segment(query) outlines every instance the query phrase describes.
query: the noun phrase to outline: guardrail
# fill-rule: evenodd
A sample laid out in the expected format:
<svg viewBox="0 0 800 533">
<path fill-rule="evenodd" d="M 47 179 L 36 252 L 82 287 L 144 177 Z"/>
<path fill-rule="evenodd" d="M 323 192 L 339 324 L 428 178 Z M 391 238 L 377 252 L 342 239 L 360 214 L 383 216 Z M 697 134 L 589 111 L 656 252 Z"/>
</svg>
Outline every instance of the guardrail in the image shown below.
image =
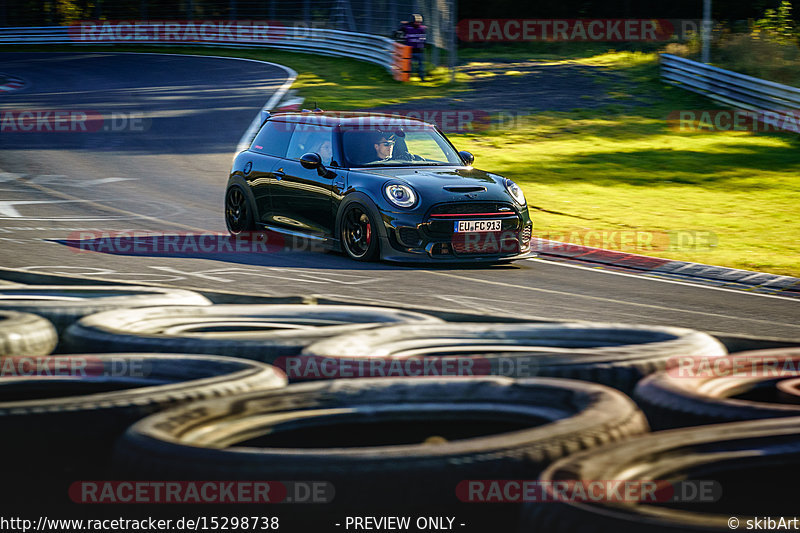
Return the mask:
<svg viewBox="0 0 800 533">
<path fill-rule="evenodd" d="M 762 113 L 767 111 L 780 114 L 795 113 L 800 109 L 800 89 L 793 87 L 749 76 L 669 54 L 661 54 L 661 77 L 664 82 L 705 96 L 726 105 Z"/>
<path fill-rule="evenodd" d="M 394 74 L 399 67 L 395 67 L 395 41 L 382 36 L 328 29 L 271 25 L 254 21 L 230 21 L 164 22 L 157 21 L 125 22 L 87 21 L 69 26 L 0 28 L 0 44 L 32 45 L 37 44 L 157 45 L 206 46 L 244 48 L 265 47 L 330 56 L 346 57 L 379 65 Z M 189 39 L 182 38 L 188 34 Z"/>
</svg>

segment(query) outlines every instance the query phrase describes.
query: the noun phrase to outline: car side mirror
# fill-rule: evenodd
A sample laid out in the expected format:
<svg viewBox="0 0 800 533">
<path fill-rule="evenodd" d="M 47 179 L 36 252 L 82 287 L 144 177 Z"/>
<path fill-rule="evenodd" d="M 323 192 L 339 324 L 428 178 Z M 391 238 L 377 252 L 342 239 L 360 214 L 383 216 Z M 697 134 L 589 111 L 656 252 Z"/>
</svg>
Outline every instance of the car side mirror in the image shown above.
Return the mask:
<svg viewBox="0 0 800 533">
<path fill-rule="evenodd" d="M 303 167 L 307 169 L 317 169 L 322 167 L 322 161 L 320 155 L 316 153 L 306 153 L 300 157 L 300 162 Z"/>
<path fill-rule="evenodd" d="M 471 166 L 473 164 L 474 160 L 474 156 L 471 152 L 467 151 L 461 151 L 460 150 L 459 155 L 464 162 L 465 162 L 467 166 Z"/>
</svg>

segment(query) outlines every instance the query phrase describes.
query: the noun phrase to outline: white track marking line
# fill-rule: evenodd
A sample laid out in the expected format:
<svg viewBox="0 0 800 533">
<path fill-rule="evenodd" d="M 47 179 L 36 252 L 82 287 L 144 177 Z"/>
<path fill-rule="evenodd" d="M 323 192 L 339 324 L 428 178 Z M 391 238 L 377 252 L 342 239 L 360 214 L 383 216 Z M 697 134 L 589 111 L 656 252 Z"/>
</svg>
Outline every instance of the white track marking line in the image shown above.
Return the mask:
<svg viewBox="0 0 800 533">
<path fill-rule="evenodd" d="M 248 128 L 240 139 L 235 152 L 235 155 L 248 148 L 250 142 L 261 124 L 261 110 L 271 110 L 281 99 L 295 81 L 298 75 L 296 71 L 284 65 L 266 61 L 247 58 L 230 57 L 209 55 L 185 54 L 166 54 L 148 53 L 151 55 L 163 55 L 185 57 L 192 57 L 211 58 L 228 59 L 253 62 L 277 67 L 282 69 L 287 73 L 288 77 L 284 83 L 279 87 L 275 91 L 267 102 L 256 115 Z"/>
<path fill-rule="evenodd" d="M 290 282 L 322 284 L 333 283 L 341 285 L 361 285 L 377 281 L 373 279 L 357 279 L 353 281 L 338 279 L 331 276 L 323 276 L 318 273 L 310 272 L 300 272 L 294 269 L 271 267 L 266 267 L 266 271 L 257 269 L 234 267 L 227 267 L 216 269 L 191 271 L 179 270 L 173 267 L 150 265 L 149 268 L 181 275 L 192 276 L 219 282 L 227 283 L 236 281 L 230 276 L 241 275 L 252 277 L 253 276 L 278 279 Z"/>
<path fill-rule="evenodd" d="M 193 54 L 177 54 L 149 52 L 112 52 L 118 54 L 154 55 L 178 57 L 190 57 L 211 58 L 246 61 L 269 65 L 283 69 L 287 73 L 288 77 L 286 81 L 277 89 L 255 117 L 248 128 L 240 139 L 235 152 L 237 154 L 248 147 L 253 135 L 260 125 L 261 110 L 271 110 L 280 100 L 289 89 L 298 76 L 297 72 L 289 67 L 280 64 L 267 61 L 245 58 L 221 56 Z"/>
<path fill-rule="evenodd" d="M 275 92 L 254 118 L 250 125 L 241 138 L 235 151 L 235 155 L 247 149 L 250 143 L 255 136 L 257 131 L 261 125 L 261 111 L 271 111 L 289 89 L 296 79 L 298 73 L 291 68 L 278 65 L 285 69 L 290 76 Z M 273 62 L 267 64 L 276 65 Z"/>
<path fill-rule="evenodd" d="M 79 187 L 84 188 L 122 181 L 129 181 L 136 180 L 139 178 L 116 177 L 109 177 L 86 180 L 80 179 L 72 179 L 65 175 L 46 175 L 38 175 L 27 182 L 39 185 L 55 185 L 71 187 Z M 21 177 L 25 175 L 17 175 Z"/>
<path fill-rule="evenodd" d="M 122 181 L 129 181 L 136 180 L 139 178 L 117 177 L 109 177 L 105 178 L 100 178 L 86 181 L 76 182 L 74 186 L 81 187 L 87 187 Z"/>
<path fill-rule="evenodd" d="M 25 219 L 29 218 L 18 212 L 14 206 L 19 205 L 50 204 L 74 203 L 85 202 L 85 200 L 0 200 L 0 219 L 7 218 L 20 218 Z"/>
<path fill-rule="evenodd" d="M 508 301 L 489 298 L 466 296 L 460 295 L 456 296 L 436 295 L 435 297 L 451 304 L 456 304 L 457 308 L 463 308 L 472 311 L 478 311 L 492 313 L 509 313 Z M 496 302 L 500 305 L 486 305 L 490 302 Z"/>
<path fill-rule="evenodd" d="M 636 274 L 614 271 L 599 267 L 592 267 L 572 264 L 538 258 L 530 258 L 525 261 L 542 262 L 551 265 L 586 270 L 608 274 L 635 278 L 643 280 L 655 281 L 713 290 L 743 294 L 768 298 L 776 298 L 785 301 L 793 301 L 800 302 L 800 299 L 790 297 L 752 292 L 742 289 L 719 287 L 704 285 L 700 282 L 692 283 L 694 282 L 665 279 L 648 276 L 645 274 Z M 736 283 L 734 280 L 729 283 Z M 762 273 L 754 273 L 757 275 Z"/>
<path fill-rule="evenodd" d="M 273 66 L 284 70 L 289 75 L 287 79 L 273 94 L 262 109 L 269 109 L 277 103 L 289 89 L 296 79 L 298 74 L 293 69 L 277 63 L 247 58 L 192 54 L 178 54 L 147 52 L 113 52 L 117 54 L 140 55 L 149 55 L 181 57 L 212 58 L 253 62 Z M 134 212 L 116 209 L 116 211 L 131 214 L 136 217 L 165 223 L 180 227 L 196 230 L 197 228 L 183 224 L 145 215 L 140 215 Z M 251 129 L 260 127 L 261 110 L 260 109 L 250 126 L 239 141 L 240 145 L 249 141 L 248 136 L 252 134 Z M 0 182 L 14 180 L 22 175 L 0 172 Z M 75 221 L 90 220 L 106 220 L 104 219 L 80 219 L 75 219 Z M 36 185 L 42 189 L 50 189 L 41 185 Z M 104 207 L 101 203 L 91 202 Z M 241 150 L 237 147 L 237 155 Z"/>
<path fill-rule="evenodd" d="M 793 299 L 781 296 L 749 292 L 744 290 L 709 286 L 695 283 L 670 280 L 647 276 L 612 271 L 600 268 L 594 268 L 569 264 L 537 258 L 530 258 L 526 261 L 536 261 L 559 266 L 582 269 L 609 274 L 632 277 L 639 279 L 669 283 L 755 296 L 770 298 L 775 298 L 786 301 Z M 283 69 L 290 77 L 276 90 L 262 109 L 270 110 L 289 89 L 297 77 L 297 72 L 289 67 L 271 62 L 246 58 L 192 54 L 179 54 L 132 52 L 115 52 L 119 54 L 155 55 L 163 56 L 213 58 L 255 62 L 270 65 Z M 723 315 L 644 304 L 629 302 L 624 302 L 617 300 L 536 288 L 520 286 L 470 278 L 475 281 L 529 290 L 594 299 L 616 303 L 626 303 L 631 305 L 730 318 L 737 318 Z M 235 153 L 247 148 L 241 146 L 248 143 L 255 130 L 260 124 L 261 111 L 260 110 L 240 140 Z M 142 216 L 144 218 L 164 222 L 169 222 L 155 217 Z M 746 320 L 768 323 L 772 322 L 747 318 Z M 0 176 L 2 181 L 10 180 L 11 176 Z M 446 274 L 426 270 L 425 272 L 444 275 Z"/>
<path fill-rule="evenodd" d="M 505 287 L 528 291 L 567 296 L 611 303 L 620 305 L 624 305 L 684 313 L 695 314 L 705 316 L 711 316 L 734 320 L 741 320 L 772 325 L 779 325 L 797 327 L 798 323 L 784 323 L 767 320 L 762 320 L 746 317 L 742 317 L 678 308 L 620 300 L 602 297 L 585 295 L 567 292 L 513 284 L 495 281 L 472 278 L 467 278 L 460 276 L 436 271 L 424 270 L 420 272 L 425 272 L 442 276 L 455 278 L 463 282 L 467 280 L 480 283 Z"/>
</svg>

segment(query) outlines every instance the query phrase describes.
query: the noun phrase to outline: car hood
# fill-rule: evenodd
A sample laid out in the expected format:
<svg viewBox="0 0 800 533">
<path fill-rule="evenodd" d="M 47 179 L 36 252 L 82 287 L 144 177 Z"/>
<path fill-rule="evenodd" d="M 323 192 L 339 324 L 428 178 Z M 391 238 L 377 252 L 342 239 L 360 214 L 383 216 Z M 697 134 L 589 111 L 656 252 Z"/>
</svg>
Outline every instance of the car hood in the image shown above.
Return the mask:
<svg viewBox="0 0 800 533">
<path fill-rule="evenodd" d="M 454 194 L 462 197 L 467 193 L 474 193 L 482 196 L 488 193 L 493 199 L 497 199 L 497 194 L 502 194 L 503 199 L 510 199 L 505 189 L 502 176 L 469 167 L 396 167 L 361 169 L 357 171 L 405 182 L 421 192 L 433 191 Z"/>
<path fill-rule="evenodd" d="M 425 211 L 435 204 L 459 202 L 481 203 L 486 202 L 495 202 L 514 207 L 518 211 L 527 211 L 526 206 L 519 206 L 505 187 L 504 177 L 499 175 L 469 167 L 447 166 L 428 166 L 415 168 L 409 167 L 367 168 L 351 169 L 349 179 L 355 188 L 362 187 L 374 191 L 375 196 L 382 209 L 387 209 L 394 212 L 397 208 L 385 199 L 386 195 L 380 192 L 386 182 L 396 182 L 408 184 L 418 193 L 419 201 L 414 208 L 399 210 L 405 213 L 420 211 Z"/>
</svg>

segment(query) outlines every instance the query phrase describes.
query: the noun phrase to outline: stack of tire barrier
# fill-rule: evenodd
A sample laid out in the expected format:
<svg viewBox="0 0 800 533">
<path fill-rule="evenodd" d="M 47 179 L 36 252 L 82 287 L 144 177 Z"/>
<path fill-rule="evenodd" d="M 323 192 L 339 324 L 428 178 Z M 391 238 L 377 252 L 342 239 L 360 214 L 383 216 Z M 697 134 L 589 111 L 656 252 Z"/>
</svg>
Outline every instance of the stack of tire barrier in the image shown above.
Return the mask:
<svg viewBox="0 0 800 533">
<path fill-rule="evenodd" d="M 46 319 L 37 315 L 12 311 L 0 311 L 0 356 L 46 356 L 52 352 L 58 341 L 58 335 L 52 324 Z"/>
<path fill-rule="evenodd" d="M 316 479 L 330 488 L 322 504 L 291 503 L 294 493 L 283 494 L 280 505 L 254 507 L 247 503 L 214 506 L 214 514 L 287 516 L 285 531 L 336 531 L 346 515 L 455 516 L 461 531 L 687 531 L 728 530 L 727 515 L 790 513 L 789 499 L 774 488 L 774 480 L 800 472 L 800 384 L 789 374 L 767 378 L 704 374 L 698 368 L 733 368 L 744 363 L 760 369 L 800 363 L 800 350 L 785 349 L 731 354 L 711 335 L 684 328 L 593 323 L 460 323 L 406 310 L 350 305 L 218 304 L 190 291 L 129 286 L 14 286 L 0 286 L 0 452 L 10 460 L 2 498 L 24 505 L 34 494 L 38 505 L 91 516 L 120 513 L 118 507 L 81 505 L 80 480 L 126 480 L 133 483 L 273 480 L 291 488 Z M 601 480 L 674 482 L 693 479 L 715 482 L 715 501 L 687 502 L 663 497 L 657 501 L 536 501 L 518 487 L 526 482 L 575 484 Z M 124 506 L 145 514 L 208 513 L 208 506 Z M 747 478 L 767 488 L 746 486 Z"/>
<path fill-rule="evenodd" d="M 101 285 L 97 286 L 45 285 L 16 285 L 12 286 L 0 286 L 0 310 L 34 313 L 49 320 L 60 336 L 69 326 L 80 318 L 101 311 L 145 306 L 168 305 L 211 305 L 210 301 L 201 295 L 187 290 L 140 286 L 123 286 Z"/>
<path fill-rule="evenodd" d="M 791 378 L 800 374 L 800 349 L 778 349 L 741 352 L 716 361 L 714 365 L 707 365 L 701 360 L 689 357 L 679 361 L 668 370 L 653 375 L 642 381 L 636 388 L 635 395 L 650 419 L 654 429 L 666 429 L 755 419 L 800 416 L 800 406 L 795 387 L 797 380 Z"/>
<path fill-rule="evenodd" d="M 767 516 L 775 522 L 782 516 L 786 519 L 796 515 L 797 501 L 792 481 L 800 471 L 800 418 L 779 418 L 713 425 L 658 432 L 628 440 L 612 448 L 605 447 L 594 452 L 576 454 L 551 465 L 541 476 L 543 482 L 571 484 L 578 480 L 648 481 L 652 480 L 715 481 L 721 493 L 718 501 L 690 502 L 671 501 L 675 495 L 671 493 L 654 501 L 560 502 L 527 505 L 518 531 L 541 531 L 594 533 L 617 532 L 644 532 L 663 533 L 725 531 L 736 529 L 756 529 L 759 522 L 764 530 Z"/>
<path fill-rule="evenodd" d="M 168 306 L 118 310 L 100 313 L 84 318 L 69 328 L 65 335 L 65 343 L 71 351 L 105 351 L 117 349 L 143 351 L 157 351 L 222 354 L 272 363 L 277 357 L 298 355 L 305 346 L 317 340 L 383 324 L 411 322 L 418 323 L 442 323 L 438 318 L 418 313 L 378 307 L 232 304 L 208 306 Z"/>
<path fill-rule="evenodd" d="M 285 482 L 323 480 L 335 487 L 334 504 L 300 511 L 313 514 L 332 530 L 337 516 L 396 513 L 457 516 L 474 528 L 485 519 L 496 525 L 516 523 L 517 508 L 494 509 L 487 515 L 484 508 L 458 502 L 456 488 L 470 479 L 535 478 L 549 463 L 570 453 L 648 431 L 646 421 L 631 400 L 618 391 L 590 383 L 546 378 L 515 379 L 490 377 L 340 379 L 293 385 L 281 390 L 260 392 L 199 404 L 200 415 L 189 406 L 160 413 L 131 426 L 119 442 L 114 456 L 125 478 L 151 479 L 158 475 L 181 480 L 233 480 L 276 479 Z"/>
<path fill-rule="evenodd" d="M 606 531 L 672 533 L 691 531 L 729 531 L 740 527 L 748 529 L 799 529 L 792 521 L 798 505 L 791 481 L 800 474 L 800 397 L 797 390 L 800 367 L 800 348 L 786 348 L 735 353 L 710 362 L 701 358 L 682 356 L 667 368 L 642 380 L 635 388 L 634 397 L 647 415 L 654 433 L 627 441 L 615 447 L 574 455 L 551 465 L 541 476 L 543 482 L 570 484 L 579 480 L 610 479 L 621 481 L 677 480 L 694 482 L 692 490 L 710 481 L 717 485 L 705 495 L 666 494 L 643 501 L 583 502 L 559 502 L 547 505 L 528 504 L 524 512 L 519 531 L 540 531 L 598 533 Z"/>
<path fill-rule="evenodd" d="M 517 377 L 545 376 L 578 379 L 607 385 L 629 393 L 641 378 L 665 367 L 671 358 L 688 353 L 703 357 L 716 357 L 728 353 L 719 341 L 704 333 L 682 328 L 593 323 L 507 324 L 451 324 L 420 324 L 392 326 L 333 337 L 308 346 L 302 353 L 302 357 L 317 359 L 319 365 L 331 360 L 338 367 L 380 368 L 385 365 L 363 364 L 364 360 L 402 360 L 412 358 L 440 358 L 443 366 L 450 358 L 476 373 Z M 302 359 L 295 367 L 304 367 Z"/>
<path fill-rule="evenodd" d="M 111 474 L 110 456 L 114 441 L 136 420 L 162 409 L 201 399 L 284 386 L 287 382 L 282 372 L 262 363 L 215 356 L 163 354 L 114 354 L 46 356 L 55 349 L 61 334 L 78 319 L 101 311 L 146 305 L 211 305 L 210 301 L 199 294 L 184 290 L 129 286 L 52 286 L 2 285 L 0 289 L 0 406 L 0 425 L 4 480 L 0 494 L 4 501 L 19 504 L 66 501 L 68 485 L 78 477 L 103 477 Z"/>
</svg>

